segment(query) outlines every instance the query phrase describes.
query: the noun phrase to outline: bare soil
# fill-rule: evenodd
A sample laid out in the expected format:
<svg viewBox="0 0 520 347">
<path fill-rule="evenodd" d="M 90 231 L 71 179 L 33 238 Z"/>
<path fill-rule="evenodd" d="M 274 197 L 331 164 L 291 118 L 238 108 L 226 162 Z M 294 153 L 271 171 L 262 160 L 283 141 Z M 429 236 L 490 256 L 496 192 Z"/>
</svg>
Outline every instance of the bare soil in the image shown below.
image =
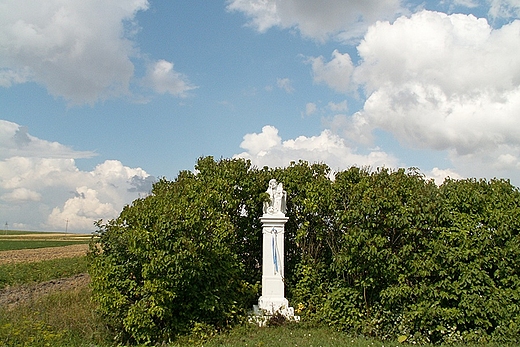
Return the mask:
<svg viewBox="0 0 520 347">
<path fill-rule="evenodd" d="M 29 263 L 47 260 L 65 258 L 69 258 L 86 255 L 88 248 L 88 244 L 80 244 L 76 245 L 72 245 L 60 247 L 54 247 L 34 249 L 12 250 L 0 252 L 0 265 L 15 263 Z"/>
<path fill-rule="evenodd" d="M 80 274 L 72 277 L 53 280 L 48 281 L 35 284 L 25 285 L 12 287 L 8 287 L 0 291 L 0 307 L 6 307 L 10 309 L 17 305 L 27 301 L 36 299 L 43 296 L 61 291 L 80 289 L 88 285 L 90 281 L 90 276 L 87 274 Z"/>
</svg>

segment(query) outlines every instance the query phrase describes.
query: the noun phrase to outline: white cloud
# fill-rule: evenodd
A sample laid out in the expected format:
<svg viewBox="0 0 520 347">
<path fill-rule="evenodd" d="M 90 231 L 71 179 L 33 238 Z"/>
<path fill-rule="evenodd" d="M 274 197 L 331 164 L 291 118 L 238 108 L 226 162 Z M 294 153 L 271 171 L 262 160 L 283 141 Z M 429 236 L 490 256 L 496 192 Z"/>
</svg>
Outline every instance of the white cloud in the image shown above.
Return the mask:
<svg viewBox="0 0 520 347">
<path fill-rule="evenodd" d="M 520 15 L 520 0 L 488 0 L 490 6 L 489 13 L 491 17 L 496 18 L 518 18 Z"/>
<path fill-rule="evenodd" d="M 426 174 L 426 177 L 429 178 L 434 179 L 434 180 L 437 185 L 441 185 L 445 180 L 445 179 L 449 178 L 457 180 L 462 178 L 462 176 L 450 169 L 440 169 L 436 167 Z"/>
<path fill-rule="evenodd" d="M 130 168 L 115 160 L 106 160 L 91 171 L 82 171 L 77 168 L 74 158 L 80 158 L 91 152 L 78 152 L 58 143 L 53 143 L 33 137 L 25 129 L 14 123 L 2 121 L 0 128 L 0 153 L 4 154 L 0 159 L 0 220 L 8 221 L 10 225 L 39 230 L 64 230 L 67 219 L 69 230 L 90 231 L 94 229 L 93 222 L 99 219 L 107 219 L 116 217 L 122 207 L 141 195 L 149 192 L 153 178 L 140 168 Z M 30 147 L 30 151 L 18 149 L 19 144 Z M 9 153 L 14 154 L 9 158 Z"/>
<path fill-rule="evenodd" d="M 333 112 L 346 112 L 348 109 L 347 99 L 339 103 L 328 102 L 328 108 Z"/>
<path fill-rule="evenodd" d="M 63 227 L 64 223 L 69 224 L 75 229 L 86 230 L 92 229 L 93 221 L 103 219 L 116 217 L 119 211 L 114 207 L 113 203 L 105 202 L 101 202 L 98 197 L 98 192 L 85 186 L 76 188 L 76 196 L 67 200 L 64 204 L 63 208 L 55 207 L 48 217 L 46 224 L 51 228 L 59 228 Z"/>
<path fill-rule="evenodd" d="M 317 105 L 314 103 L 307 103 L 306 105 L 306 109 L 305 113 L 308 117 L 309 116 L 313 114 L 317 111 Z"/>
<path fill-rule="evenodd" d="M 291 80 L 288 78 L 277 78 L 277 84 L 278 88 L 285 90 L 287 93 L 291 93 L 295 90 L 294 89 L 292 86 Z"/>
<path fill-rule="evenodd" d="M 409 18 L 401 18 L 392 25 L 388 23 L 380 23 L 372 27 L 358 49 L 364 61 L 356 72 L 359 81 L 364 83 L 369 94 L 364 111 L 370 121 L 407 139 L 416 144 L 437 148 L 453 147 L 463 153 L 487 146 L 513 141 L 520 143 L 520 132 L 510 127 L 516 123 L 520 104 L 520 20 L 497 30 L 492 30 L 485 20 L 463 15 L 450 15 L 424 11 Z"/>
<path fill-rule="evenodd" d="M 87 151 L 76 151 L 69 147 L 56 142 L 51 142 L 37 138 L 28 134 L 28 129 L 15 123 L 3 120 L 0 120 L 0 149 L 0 159 L 4 159 L 14 157 L 28 157 L 63 158 L 88 158 L 97 155 L 93 152 Z"/>
<path fill-rule="evenodd" d="M 363 109 L 350 117 L 339 117 L 333 121 L 338 128 L 343 127 L 351 140 L 363 142 L 371 139 L 373 129 L 379 128 L 391 133 L 400 141 L 414 147 L 442 150 L 449 150 L 452 162 L 472 160 L 474 165 L 483 162 L 483 157 L 490 158 L 490 167 L 502 167 L 511 161 L 499 156 L 505 151 L 515 158 L 520 156 L 520 56 L 520 20 L 495 30 L 483 19 L 461 14 L 448 15 L 436 12 L 422 11 L 410 17 L 401 17 L 393 23 L 379 22 L 369 28 L 357 50 L 362 60 L 353 73 L 355 81 L 364 87 L 367 97 Z M 502 158 L 502 164 L 493 163 Z"/>
<path fill-rule="evenodd" d="M 458 6 L 462 6 L 470 8 L 474 8 L 479 6 L 479 3 L 475 0 L 453 0 L 453 4 Z"/>
<path fill-rule="evenodd" d="M 276 1 L 266 0 L 230 0 L 227 7 L 231 11 L 239 11 L 244 13 L 251 18 L 251 26 L 255 27 L 258 31 L 263 32 L 274 26 L 279 25 L 281 21 L 277 11 L 277 6 Z"/>
<path fill-rule="evenodd" d="M 323 41 L 332 36 L 345 40 L 362 35 L 367 25 L 377 20 L 393 19 L 397 13 L 403 12 L 399 0 L 358 0 L 354 1 L 334 0 L 319 1 L 311 0 L 228 0 L 228 10 L 242 12 L 250 19 L 249 25 L 263 33 L 270 28 L 276 26 L 283 28 L 297 28 L 304 36 Z"/>
<path fill-rule="evenodd" d="M 16 70 L 6 70 L 5 68 L 3 71 L 0 65 L 0 87 L 9 87 L 14 84 L 21 84 L 26 82 L 30 80 L 31 73 L 28 68 L 24 68 Z"/>
<path fill-rule="evenodd" d="M 134 52 L 133 43 L 127 37 L 124 26 L 129 24 L 138 11 L 146 10 L 148 6 L 147 0 L 120 0 L 108 1 L 94 0 L 72 1 L 52 0 L 35 2 L 30 0 L 7 0 L 2 2 L 0 14 L 0 84 L 4 86 L 31 80 L 44 85 L 52 95 L 62 97 L 74 104 L 92 103 L 101 98 L 120 95 L 127 92 L 130 80 L 134 72 L 134 67 L 130 59 Z"/>
<path fill-rule="evenodd" d="M 354 67 L 349 54 L 343 54 L 335 50 L 332 54 L 332 60 L 328 62 L 324 62 L 323 57 L 311 58 L 309 60 L 312 64 L 313 78 L 315 83 L 324 83 L 332 89 L 340 93 L 345 93 L 352 90 L 350 82 Z"/>
<path fill-rule="evenodd" d="M 9 202 L 14 202 L 14 203 L 18 202 L 29 201 L 40 201 L 41 199 L 41 194 L 26 188 L 17 188 L 8 193 L 4 194 L 1 198 L 2 199 Z"/>
<path fill-rule="evenodd" d="M 169 94 L 180 97 L 187 97 L 187 92 L 198 87 L 191 85 L 186 76 L 174 70 L 174 66 L 173 63 L 163 60 L 158 60 L 148 66 L 147 73 L 144 79 L 144 84 L 152 88 L 157 92 L 161 94 L 169 93 Z"/>
<path fill-rule="evenodd" d="M 264 126 L 261 133 L 256 133 L 246 134 L 243 141 L 240 146 L 245 152 L 233 156 L 252 160 L 253 164 L 258 166 L 283 167 L 289 165 L 291 161 L 305 160 L 312 163 L 317 162 L 328 164 L 334 170 L 347 168 L 354 165 L 359 166 L 382 167 L 380 166 L 395 167 L 397 164 L 397 160 L 389 154 L 376 150 L 364 155 L 355 153 L 355 150 L 347 146 L 342 138 L 325 129 L 320 135 L 310 137 L 302 136 L 284 141 L 280 137 L 276 128 L 272 126 Z"/>
<path fill-rule="evenodd" d="M 261 157 L 268 153 L 268 151 L 281 145 L 281 138 L 278 134 L 278 129 L 272 126 L 268 125 L 262 128 L 262 132 L 260 134 L 254 133 L 247 134 L 242 138 L 244 139 L 240 146 L 242 148 L 247 150 L 250 155 L 255 156 Z"/>
</svg>

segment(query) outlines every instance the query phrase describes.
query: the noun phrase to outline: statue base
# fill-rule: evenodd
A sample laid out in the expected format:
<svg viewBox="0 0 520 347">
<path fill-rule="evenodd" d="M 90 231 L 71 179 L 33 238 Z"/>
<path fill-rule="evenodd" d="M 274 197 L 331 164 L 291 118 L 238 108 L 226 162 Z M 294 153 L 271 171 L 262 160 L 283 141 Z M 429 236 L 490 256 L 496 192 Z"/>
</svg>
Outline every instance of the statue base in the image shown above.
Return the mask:
<svg viewBox="0 0 520 347">
<path fill-rule="evenodd" d="M 254 305 L 252 314 L 249 317 L 249 322 L 257 324 L 261 327 L 267 326 L 272 319 L 278 316 L 282 316 L 286 321 L 293 322 L 299 322 L 301 317 L 294 314 L 294 308 L 288 306 L 288 301 L 284 299 L 277 301 L 267 300 L 263 300 L 261 296 L 259 300 L 259 305 Z M 261 304 L 268 306 L 260 307 Z"/>
</svg>

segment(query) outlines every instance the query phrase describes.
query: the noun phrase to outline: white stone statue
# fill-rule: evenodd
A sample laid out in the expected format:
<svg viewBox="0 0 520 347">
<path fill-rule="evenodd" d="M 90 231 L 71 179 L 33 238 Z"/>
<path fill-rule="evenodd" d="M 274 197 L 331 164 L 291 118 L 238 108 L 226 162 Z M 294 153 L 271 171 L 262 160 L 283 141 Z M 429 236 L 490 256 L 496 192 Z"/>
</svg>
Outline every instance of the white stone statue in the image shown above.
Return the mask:
<svg viewBox="0 0 520 347">
<path fill-rule="evenodd" d="M 276 214 L 280 213 L 285 214 L 286 212 L 286 203 L 287 193 L 283 189 L 282 183 L 278 183 L 275 179 L 270 179 L 268 188 L 266 192 L 269 194 L 270 199 L 268 202 L 264 202 L 263 211 L 264 214 Z"/>
<path fill-rule="evenodd" d="M 284 250 L 284 246 L 285 224 L 289 218 L 285 216 L 286 208 L 287 193 L 283 189 L 282 183 L 278 183 L 275 179 L 270 179 L 267 191 L 269 197 L 269 201 L 264 202 L 263 209 L 264 215 L 259 219 L 262 223 L 262 294 L 254 308 L 256 316 L 256 320 L 260 325 L 264 325 L 268 321 L 269 317 L 277 313 L 281 314 L 289 320 L 298 321 L 299 317 L 294 315 L 294 309 L 289 306 L 289 302 L 285 297 L 284 268 L 285 255 Z"/>
</svg>

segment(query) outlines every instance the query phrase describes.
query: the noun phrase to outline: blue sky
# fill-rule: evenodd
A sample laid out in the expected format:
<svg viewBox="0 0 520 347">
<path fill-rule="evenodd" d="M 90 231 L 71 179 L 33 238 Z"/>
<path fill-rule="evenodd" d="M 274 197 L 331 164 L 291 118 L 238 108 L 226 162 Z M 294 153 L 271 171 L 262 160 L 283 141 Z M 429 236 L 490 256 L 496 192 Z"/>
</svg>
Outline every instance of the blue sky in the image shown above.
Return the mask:
<svg viewBox="0 0 520 347">
<path fill-rule="evenodd" d="M 108 3 L 98 0 L 67 1 L 61 0 L 0 0 L 0 225 L 15 229 L 55 230 L 93 231 L 92 220 L 115 218 L 124 205 L 147 193 L 155 177 L 175 178 L 179 170 L 192 169 L 198 156 L 249 158 L 255 165 L 286 166 L 293 160 L 321 161 L 340 171 L 351 166 L 417 167 L 440 184 L 445 177 L 509 178 L 514 185 L 520 185 L 520 0 L 456 0 L 434 1 L 366 0 L 362 1 L 268 0 L 189 1 L 115 0 Z"/>
</svg>

